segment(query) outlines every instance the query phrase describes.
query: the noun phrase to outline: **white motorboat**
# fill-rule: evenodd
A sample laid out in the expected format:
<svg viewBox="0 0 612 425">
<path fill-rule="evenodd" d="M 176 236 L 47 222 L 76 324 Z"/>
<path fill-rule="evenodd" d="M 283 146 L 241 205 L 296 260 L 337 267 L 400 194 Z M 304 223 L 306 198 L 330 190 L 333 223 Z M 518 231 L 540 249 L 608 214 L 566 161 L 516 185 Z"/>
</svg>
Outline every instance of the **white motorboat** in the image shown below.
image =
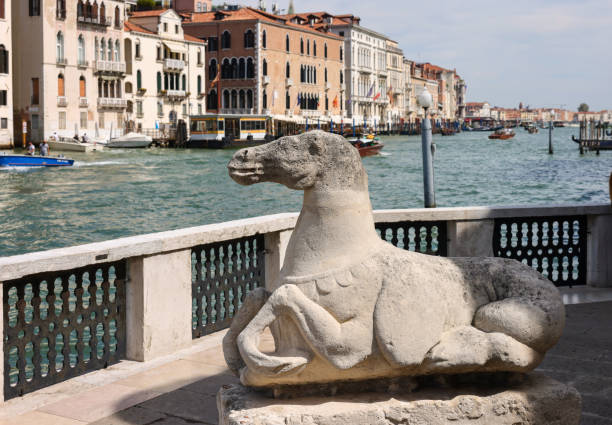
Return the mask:
<svg viewBox="0 0 612 425">
<path fill-rule="evenodd" d="M 151 137 L 139 133 L 131 132 L 119 137 L 110 139 L 105 146 L 109 148 L 145 148 L 151 145 L 152 141 L 153 141 Z"/>
<path fill-rule="evenodd" d="M 48 142 L 50 150 L 81 152 L 103 151 L 103 144 L 95 142 L 81 142 L 74 139 L 66 138 L 59 138 L 57 139 L 51 138 Z"/>
</svg>

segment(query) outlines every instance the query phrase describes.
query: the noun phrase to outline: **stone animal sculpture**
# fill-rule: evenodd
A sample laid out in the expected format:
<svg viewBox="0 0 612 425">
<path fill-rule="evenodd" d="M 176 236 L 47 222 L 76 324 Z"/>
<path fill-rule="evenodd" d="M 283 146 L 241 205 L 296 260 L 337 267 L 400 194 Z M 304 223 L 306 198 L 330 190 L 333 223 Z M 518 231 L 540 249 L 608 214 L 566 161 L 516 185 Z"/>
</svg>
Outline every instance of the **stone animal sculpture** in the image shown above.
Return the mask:
<svg viewBox="0 0 612 425">
<path fill-rule="evenodd" d="M 384 241 L 376 234 L 368 189 L 367 176 L 357 150 L 341 137 L 320 131 L 313 131 L 297 136 L 288 136 L 267 144 L 237 151 L 228 165 L 229 174 L 239 184 L 248 185 L 260 182 L 276 182 L 304 192 L 303 206 L 287 248 L 280 276 L 271 293 L 261 288 L 251 292 L 234 318 L 223 344 L 225 360 L 245 385 L 260 387 L 433 374 L 504 371 L 527 372 L 539 365 L 545 352 L 558 341 L 564 326 L 564 308 L 559 292 L 548 280 L 529 267 L 514 260 L 494 258 L 441 258 L 399 249 Z M 269 327 L 275 340 L 275 353 L 265 353 L 258 348 L 260 334 Z"/>
</svg>

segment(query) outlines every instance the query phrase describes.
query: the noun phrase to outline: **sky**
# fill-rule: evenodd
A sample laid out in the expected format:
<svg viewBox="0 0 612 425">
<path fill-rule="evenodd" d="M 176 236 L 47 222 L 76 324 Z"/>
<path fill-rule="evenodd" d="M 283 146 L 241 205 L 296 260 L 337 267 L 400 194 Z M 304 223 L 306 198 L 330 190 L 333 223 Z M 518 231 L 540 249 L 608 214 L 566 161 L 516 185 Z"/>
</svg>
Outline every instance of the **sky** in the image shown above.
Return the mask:
<svg viewBox="0 0 612 425">
<path fill-rule="evenodd" d="M 517 107 L 519 102 L 534 107 L 561 107 L 574 110 L 584 101 L 593 110 L 612 109 L 612 0 L 515 0 L 509 1 L 459 0 L 439 0 L 435 2 L 421 2 L 402 0 L 379 1 L 315 0 L 294 0 L 295 12 L 326 11 L 333 14 L 350 13 L 361 17 L 361 25 L 382 33 L 399 42 L 405 56 L 418 62 L 430 62 L 443 67 L 457 70 L 468 86 L 467 101 L 488 101 L 492 106 Z M 281 9 L 287 9 L 289 0 L 277 1 Z M 257 6 L 257 0 L 246 0 L 248 6 Z M 273 0 L 266 0 L 266 5 L 270 11 Z"/>
</svg>

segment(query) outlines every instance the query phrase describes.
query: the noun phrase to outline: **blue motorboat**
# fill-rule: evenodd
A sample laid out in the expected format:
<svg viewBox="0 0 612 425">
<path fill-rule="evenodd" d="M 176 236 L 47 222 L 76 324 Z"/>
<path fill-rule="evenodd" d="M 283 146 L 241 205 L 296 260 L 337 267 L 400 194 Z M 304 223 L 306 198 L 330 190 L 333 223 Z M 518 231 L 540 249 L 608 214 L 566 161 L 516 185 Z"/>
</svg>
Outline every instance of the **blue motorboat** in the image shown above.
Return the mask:
<svg viewBox="0 0 612 425">
<path fill-rule="evenodd" d="M 75 160 L 66 158 L 62 156 L 54 157 L 48 156 L 26 155 L 0 155 L 0 167 L 57 167 L 72 166 Z"/>
</svg>

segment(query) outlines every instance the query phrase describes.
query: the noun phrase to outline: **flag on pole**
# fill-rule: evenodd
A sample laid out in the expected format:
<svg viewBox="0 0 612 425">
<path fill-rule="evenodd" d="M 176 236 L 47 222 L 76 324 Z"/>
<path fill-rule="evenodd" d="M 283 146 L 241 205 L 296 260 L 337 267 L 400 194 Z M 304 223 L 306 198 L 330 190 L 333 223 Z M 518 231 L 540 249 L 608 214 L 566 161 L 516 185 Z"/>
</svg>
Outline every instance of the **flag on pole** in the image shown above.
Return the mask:
<svg viewBox="0 0 612 425">
<path fill-rule="evenodd" d="M 373 100 L 376 101 L 381 95 L 381 93 L 379 92 L 374 96 Z"/>
<path fill-rule="evenodd" d="M 220 66 L 221 65 L 217 64 L 217 70 L 216 75 L 212 82 L 211 83 L 211 89 L 215 87 L 218 83 L 220 79 Z"/>
<path fill-rule="evenodd" d="M 368 92 L 367 97 L 371 97 L 373 93 L 374 89 L 374 84 L 373 82 Z"/>
<path fill-rule="evenodd" d="M 339 107 L 338 106 L 338 97 L 337 94 L 332 102 L 332 106 L 335 108 Z"/>
<path fill-rule="evenodd" d="M 300 106 L 301 104 L 301 93 L 298 93 L 297 100 L 297 106 Z"/>
<path fill-rule="evenodd" d="M 388 90 L 387 93 L 388 99 L 389 97 L 390 106 L 393 106 L 392 86 L 390 85 Z"/>
</svg>

